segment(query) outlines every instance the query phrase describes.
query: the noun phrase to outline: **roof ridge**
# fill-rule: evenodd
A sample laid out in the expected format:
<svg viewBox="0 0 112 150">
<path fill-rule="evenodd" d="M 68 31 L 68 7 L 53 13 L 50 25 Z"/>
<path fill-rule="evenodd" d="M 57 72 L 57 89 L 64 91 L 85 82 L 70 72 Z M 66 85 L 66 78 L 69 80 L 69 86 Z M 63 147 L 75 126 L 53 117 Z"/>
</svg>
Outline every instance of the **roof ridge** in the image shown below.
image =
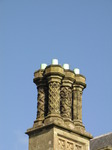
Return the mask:
<svg viewBox="0 0 112 150">
<path fill-rule="evenodd" d="M 111 132 L 97 136 L 90 140 L 98 139 L 98 138 L 106 136 L 112 134 L 112 132 Z"/>
</svg>

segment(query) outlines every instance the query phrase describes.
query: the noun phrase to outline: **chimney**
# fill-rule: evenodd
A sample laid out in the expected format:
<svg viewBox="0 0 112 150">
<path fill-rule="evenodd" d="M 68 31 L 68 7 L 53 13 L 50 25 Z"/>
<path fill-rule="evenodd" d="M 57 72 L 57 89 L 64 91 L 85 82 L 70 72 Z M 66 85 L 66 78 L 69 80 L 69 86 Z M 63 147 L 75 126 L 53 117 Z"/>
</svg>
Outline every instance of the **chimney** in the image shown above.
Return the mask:
<svg viewBox="0 0 112 150">
<path fill-rule="evenodd" d="M 44 119 L 46 111 L 45 106 L 47 99 L 47 88 L 46 81 L 43 75 L 44 69 L 46 68 L 47 64 L 41 64 L 41 68 L 37 71 L 34 73 L 34 77 L 33 82 L 36 84 L 38 92 L 37 103 L 37 113 L 36 120 L 34 122 L 34 127 L 36 126 L 40 126 L 42 125 L 45 118 Z"/>
<path fill-rule="evenodd" d="M 82 122 L 82 93 L 84 88 L 86 87 L 85 78 L 84 76 L 80 74 L 80 70 L 76 67 L 73 72 L 71 69 L 70 71 L 69 64 L 64 64 L 62 68 L 62 66 L 58 64 L 58 60 L 57 59 L 53 59 L 51 65 L 47 66 L 47 64 L 41 64 L 41 68 L 37 71 L 34 74 L 34 80 L 33 80 L 37 87 L 38 93 L 37 102 L 37 116 L 35 121 L 34 122 L 34 127 L 46 125 L 54 122 L 58 124 L 62 124 L 72 128 L 84 129 L 85 131 L 85 128 Z"/>
<path fill-rule="evenodd" d="M 64 120 L 65 123 L 72 128 L 74 128 L 74 125 L 72 120 L 73 116 L 72 109 L 72 88 L 73 84 L 75 81 L 75 76 L 74 72 L 69 69 L 69 64 L 64 64 L 63 66 L 65 74 L 64 78 L 62 79 L 61 90 L 61 100 L 60 98 L 61 106 L 61 115 Z"/>
<path fill-rule="evenodd" d="M 86 79 L 82 74 L 81 76 L 80 71 L 77 67 L 75 70 L 74 68 L 75 78 L 76 79 L 75 82 L 73 84 L 73 119 L 74 125 L 80 129 L 84 130 L 83 129 L 85 128 L 82 122 L 82 93 L 84 89 L 85 87 L 86 89 L 86 85 L 85 81 Z"/>
<path fill-rule="evenodd" d="M 76 150 L 81 149 L 88 150 L 89 145 L 89 141 L 92 137 L 91 133 L 86 132 L 85 128 L 82 122 L 82 93 L 84 89 L 86 86 L 85 80 L 86 80 L 84 76 L 80 74 L 80 70 L 77 68 L 73 70 L 75 71 L 70 70 L 69 64 L 64 64 L 63 66 L 59 65 L 58 61 L 57 59 L 53 59 L 51 65 L 41 64 L 41 66 L 39 70 L 34 73 L 34 77 L 33 82 L 36 84 L 38 92 L 37 101 L 37 112 L 36 119 L 34 122 L 33 127 L 27 130 L 26 134 L 30 135 L 29 136 L 29 150 L 51 150 L 49 149 L 56 150 Z"/>
</svg>

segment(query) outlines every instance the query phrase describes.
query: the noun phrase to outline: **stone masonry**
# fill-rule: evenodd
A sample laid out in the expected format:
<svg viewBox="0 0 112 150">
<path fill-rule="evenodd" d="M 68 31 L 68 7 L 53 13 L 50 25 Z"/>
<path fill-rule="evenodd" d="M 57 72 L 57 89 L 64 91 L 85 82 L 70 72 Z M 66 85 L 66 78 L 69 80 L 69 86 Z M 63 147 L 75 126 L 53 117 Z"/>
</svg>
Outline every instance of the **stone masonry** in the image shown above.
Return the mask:
<svg viewBox="0 0 112 150">
<path fill-rule="evenodd" d="M 83 91 L 86 86 L 85 80 L 86 80 L 84 76 L 80 74 L 76 74 L 71 70 L 68 67 L 67 69 L 57 64 L 52 64 L 48 66 L 40 69 L 34 73 L 34 80 L 33 80 L 37 87 L 38 92 L 37 103 L 37 116 L 32 128 L 28 129 L 26 133 L 27 134 L 29 135 L 29 150 L 89 150 L 89 140 L 93 137 L 87 132 L 86 132 L 85 128 L 82 122 L 82 95 Z"/>
</svg>

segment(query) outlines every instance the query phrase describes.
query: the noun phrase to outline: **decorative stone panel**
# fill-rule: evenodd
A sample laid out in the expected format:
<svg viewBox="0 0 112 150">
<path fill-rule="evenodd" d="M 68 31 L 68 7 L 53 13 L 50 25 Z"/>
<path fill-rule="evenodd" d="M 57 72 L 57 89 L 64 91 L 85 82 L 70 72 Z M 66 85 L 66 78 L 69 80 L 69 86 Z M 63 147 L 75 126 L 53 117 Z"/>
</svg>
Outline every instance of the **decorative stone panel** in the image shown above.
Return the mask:
<svg viewBox="0 0 112 150">
<path fill-rule="evenodd" d="M 81 144 L 81 142 L 77 141 L 76 142 L 76 138 L 74 142 L 74 139 L 70 140 L 66 138 L 58 137 L 58 150 L 87 150 L 84 148 L 86 148 L 85 144 Z"/>
<path fill-rule="evenodd" d="M 58 146 L 59 150 L 65 150 L 66 146 L 65 148 L 65 140 L 59 138 L 58 141 Z"/>
</svg>

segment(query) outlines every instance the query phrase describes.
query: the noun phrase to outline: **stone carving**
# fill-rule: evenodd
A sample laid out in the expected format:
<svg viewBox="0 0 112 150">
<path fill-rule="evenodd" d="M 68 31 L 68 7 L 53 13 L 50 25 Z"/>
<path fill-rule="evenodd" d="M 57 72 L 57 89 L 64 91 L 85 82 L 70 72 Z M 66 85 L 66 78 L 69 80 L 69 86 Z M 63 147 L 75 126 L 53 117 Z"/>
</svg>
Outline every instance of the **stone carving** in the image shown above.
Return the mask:
<svg viewBox="0 0 112 150">
<path fill-rule="evenodd" d="M 78 119 L 81 120 L 82 120 L 82 92 L 78 91 Z"/>
<path fill-rule="evenodd" d="M 67 142 L 67 150 L 74 150 L 74 146 L 73 143 Z"/>
<path fill-rule="evenodd" d="M 79 103 L 81 102 L 80 97 L 81 99 L 80 95 L 80 91 L 78 90 L 77 89 L 76 94 L 77 106 L 77 119 L 79 119 L 80 107 L 81 104 Z"/>
<path fill-rule="evenodd" d="M 43 86 L 39 86 L 41 87 L 38 87 L 38 99 L 37 112 L 37 120 L 39 118 L 43 118 L 44 117 L 45 105 L 45 90 Z"/>
<path fill-rule="evenodd" d="M 45 109 L 44 116 L 47 116 L 48 110 L 48 95 L 47 86 L 44 87 L 45 97 Z"/>
<path fill-rule="evenodd" d="M 58 142 L 58 149 L 61 150 L 65 150 L 65 141 L 61 139 L 59 139 Z"/>
<path fill-rule="evenodd" d="M 72 142 L 65 139 L 63 139 L 59 138 L 58 141 L 58 149 L 61 150 L 75 150 L 74 147 L 74 143 L 72 143 Z"/>
<path fill-rule="evenodd" d="M 70 118 L 71 119 L 72 118 L 71 114 L 72 106 L 72 89 L 70 87 L 66 87 L 64 85 L 61 89 L 61 113 L 62 117 L 66 118 Z"/>
<path fill-rule="evenodd" d="M 74 150 L 82 150 L 82 146 L 78 145 L 75 145 L 76 149 Z"/>
<path fill-rule="evenodd" d="M 75 89 L 73 92 L 73 119 L 78 119 L 78 111 L 77 107 L 78 103 L 77 98 L 77 91 Z"/>
<path fill-rule="evenodd" d="M 74 106 L 73 110 L 74 108 L 73 113 L 73 119 L 78 119 L 82 120 L 82 92 L 78 89 L 77 89 L 73 91 L 73 108 Z"/>
<path fill-rule="evenodd" d="M 49 84 L 48 99 L 48 114 L 60 114 L 60 83 L 56 82 L 50 82 Z"/>
</svg>

